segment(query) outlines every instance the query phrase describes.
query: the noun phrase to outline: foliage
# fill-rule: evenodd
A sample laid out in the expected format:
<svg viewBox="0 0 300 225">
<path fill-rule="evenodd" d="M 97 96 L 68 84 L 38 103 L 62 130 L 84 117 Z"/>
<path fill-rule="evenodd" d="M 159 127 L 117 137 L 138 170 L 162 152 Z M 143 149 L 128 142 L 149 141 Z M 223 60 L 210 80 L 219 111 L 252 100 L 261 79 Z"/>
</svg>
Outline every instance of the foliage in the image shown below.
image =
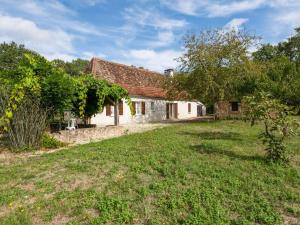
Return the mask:
<svg viewBox="0 0 300 225">
<path fill-rule="evenodd" d="M 46 133 L 45 132 L 42 138 L 42 145 L 40 145 L 44 148 L 49 149 L 54 149 L 65 146 L 66 145 L 53 137 Z"/>
<path fill-rule="evenodd" d="M 256 78 L 258 85 L 256 86 L 256 90 L 266 91 L 270 93 L 273 97 L 279 99 L 284 103 L 288 105 L 293 107 L 300 108 L 300 77 L 299 68 L 297 68 L 297 64 L 286 55 L 279 51 L 277 46 L 265 45 L 253 53 L 254 61 L 257 64 L 259 64 L 262 72 L 262 76 Z"/>
<path fill-rule="evenodd" d="M 201 100 L 209 105 L 221 100 L 232 99 L 236 94 L 235 89 L 237 81 L 242 80 L 253 69 L 249 63 L 248 48 L 256 43 L 257 38 L 242 31 L 234 30 L 226 31 L 228 30 L 213 29 L 215 30 L 207 30 L 202 32 L 198 35 L 193 34 L 185 37 L 185 46 L 186 52 L 179 60 L 181 63 L 181 72 L 185 74 L 180 76 L 179 88 L 180 88 L 188 92 L 192 98 Z M 176 80 L 173 84 L 177 84 Z"/>
<path fill-rule="evenodd" d="M 79 59 L 72 60 L 71 62 L 64 62 L 63 60 L 57 59 L 53 60 L 52 62 L 55 67 L 63 69 L 66 73 L 72 76 L 78 76 L 86 74 L 86 72 L 89 62 L 88 60 L 81 59 L 77 58 Z"/>
<path fill-rule="evenodd" d="M 282 162 L 284 163 L 289 161 L 287 149 L 284 143 L 286 138 L 290 136 L 295 134 L 296 129 L 298 128 L 300 124 L 293 118 L 289 117 L 292 113 L 289 107 L 281 103 L 277 100 L 272 98 L 267 94 L 263 92 L 259 92 L 256 96 L 248 96 L 244 98 L 244 107 L 245 119 L 250 121 L 252 126 L 257 121 L 262 121 L 264 124 L 264 132 L 260 136 L 264 144 L 267 144 L 267 156 L 270 161 L 277 162 Z"/>
<path fill-rule="evenodd" d="M 278 56 L 279 56 L 279 51 L 277 46 L 275 45 L 268 44 L 264 44 L 256 51 L 252 53 L 252 56 L 255 61 L 263 61 L 265 62 L 273 59 Z"/>
<path fill-rule="evenodd" d="M 72 102 L 74 99 L 74 89 L 75 87 L 73 79 L 71 77 L 61 70 L 57 69 L 53 69 L 53 71 L 52 75 L 47 77 L 42 80 L 41 85 L 41 100 L 44 108 L 51 108 L 53 114 L 55 113 L 62 114 L 64 111 L 69 110 L 72 108 Z"/>
<path fill-rule="evenodd" d="M 7 103 L 4 113 L 1 115 L 0 122 L 5 128 L 8 128 L 10 122 L 13 118 L 13 114 L 17 109 L 27 95 L 33 95 L 38 96 L 40 92 L 41 87 L 39 82 L 40 78 L 40 72 L 41 65 L 37 61 L 41 62 L 43 59 L 29 54 L 25 54 L 23 58 L 20 62 L 18 66 L 13 70 L 9 71 L 10 74 L 15 74 L 15 76 L 7 78 L 6 75 L 9 73 L 0 73 L 0 80 L 4 82 L 5 87 L 1 87 L 9 92 L 9 100 Z"/>
<path fill-rule="evenodd" d="M 32 135 L 34 139 L 38 137 L 42 138 L 40 129 L 44 129 L 44 118 L 42 115 L 39 121 L 35 121 L 35 124 L 28 124 L 28 123 L 39 119 L 40 111 L 44 111 L 48 117 L 47 120 L 51 119 L 56 115 L 60 115 L 67 110 L 72 110 L 78 116 L 86 119 L 97 113 L 102 111 L 104 106 L 108 102 L 114 102 L 125 98 L 130 105 L 130 99 L 127 91 L 119 86 L 104 81 L 98 80 L 89 75 L 82 74 L 83 70 L 74 77 L 66 73 L 59 65 L 60 61 L 50 62 L 43 57 L 24 48 L 24 46 L 18 46 L 13 43 L 9 45 L 3 43 L 0 47 L 0 58 L 8 57 L 8 61 L 0 64 L 4 69 L 0 71 L 1 93 L 5 90 L 5 104 L 2 105 L 0 112 L 0 123 L 1 129 L 14 134 L 10 137 L 16 138 L 16 131 L 19 129 L 18 124 L 22 124 L 27 128 L 22 130 L 28 132 L 27 135 L 31 134 L 31 131 L 25 129 L 35 129 L 38 133 Z M 36 113 L 27 119 L 21 117 L 19 111 L 24 111 L 24 105 L 33 100 Z M 40 144 L 40 140 L 33 143 L 29 140 L 25 139 L 18 144 L 13 144 L 13 147 L 19 147 L 25 145 L 29 148 L 37 148 Z M 87 62 L 83 60 L 76 60 L 71 63 L 77 66 L 78 70 Z M 17 120 L 22 118 L 22 122 Z M 28 110 L 34 110 L 29 107 Z"/>
<path fill-rule="evenodd" d="M 74 78 L 75 84 L 75 95 L 76 97 L 73 103 L 73 107 L 72 109 L 75 114 L 76 115 L 81 118 L 89 118 L 94 115 L 98 112 L 102 112 L 105 104 L 107 103 L 114 104 L 114 101 L 124 98 L 126 99 L 127 104 L 132 105 L 127 91 L 118 85 L 113 84 L 109 84 L 106 80 L 99 80 L 95 78 L 91 75 L 87 75 L 85 76 L 81 76 Z"/>
<path fill-rule="evenodd" d="M 295 29 L 295 34 L 286 41 L 278 44 L 278 51 L 289 57 L 290 60 L 294 62 L 299 66 L 300 66 L 300 27 L 296 28 Z"/>
<path fill-rule="evenodd" d="M 24 45 L 19 45 L 14 42 L 9 43 L 5 43 L 5 42 L 0 44 L 0 70 L 2 74 L 9 73 L 10 75 L 14 75 L 15 74 L 10 74 L 9 72 L 13 70 L 18 66 L 19 62 L 23 59 L 23 55 L 26 53 L 34 54 L 38 55 L 32 51 L 25 48 Z"/>
<path fill-rule="evenodd" d="M 47 125 L 47 120 L 48 114 L 47 110 L 43 109 L 40 104 L 40 100 L 34 96 L 30 96 L 23 99 L 12 115 L 10 121 L 9 126 L 6 126 L 5 136 L 8 140 L 9 147 L 17 151 L 30 150 L 39 148 L 41 144 L 41 139 L 44 131 Z M 9 96 L 1 90 L 0 97 L 0 114 L 7 109 L 5 108 L 9 102 Z"/>
<path fill-rule="evenodd" d="M 163 128 L 78 146 L 73 146 L 66 150 L 29 158 L 18 157 L 8 163 L 6 158 L 0 157 L 0 203 L 1 207 L 0 224 L 10 224 L 18 220 L 21 225 L 27 222 L 26 218 L 33 218 L 27 224 L 53 224 L 60 220 L 70 224 L 146 224 L 201 224 L 205 225 L 220 224 L 248 224 L 277 225 L 299 220 L 299 214 L 291 214 L 291 211 L 297 211 L 300 203 L 300 172 L 298 166 L 300 162 L 300 136 L 291 137 L 288 141 L 287 149 L 295 153 L 290 166 L 266 163 L 261 149 L 265 146 L 256 139 L 262 128 L 260 123 L 252 127 L 241 121 L 229 121 L 197 122 L 174 124 Z M 21 215 L 17 213 L 20 209 L 25 212 Z"/>
</svg>

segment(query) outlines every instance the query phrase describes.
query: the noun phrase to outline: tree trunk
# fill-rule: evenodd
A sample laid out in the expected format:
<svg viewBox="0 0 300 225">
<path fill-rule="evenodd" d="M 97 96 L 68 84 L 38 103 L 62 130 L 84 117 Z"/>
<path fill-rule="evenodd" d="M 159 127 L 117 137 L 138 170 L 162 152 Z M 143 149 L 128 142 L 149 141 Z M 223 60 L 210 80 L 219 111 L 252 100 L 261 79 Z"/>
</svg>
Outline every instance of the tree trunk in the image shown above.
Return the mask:
<svg viewBox="0 0 300 225">
<path fill-rule="evenodd" d="M 118 104 L 119 106 L 119 102 L 117 99 L 114 104 L 114 125 L 117 126 L 119 125 L 119 109 Z"/>
</svg>

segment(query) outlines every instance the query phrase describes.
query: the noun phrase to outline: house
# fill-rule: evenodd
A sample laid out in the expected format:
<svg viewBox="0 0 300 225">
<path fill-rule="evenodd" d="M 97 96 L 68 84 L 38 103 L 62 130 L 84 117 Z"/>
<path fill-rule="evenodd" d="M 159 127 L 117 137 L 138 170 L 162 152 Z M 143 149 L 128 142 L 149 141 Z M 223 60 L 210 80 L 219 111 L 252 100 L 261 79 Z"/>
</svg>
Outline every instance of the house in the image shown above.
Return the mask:
<svg viewBox="0 0 300 225">
<path fill-rule="evenodd" d="M 216 118 L 220 119 L 239 118 L 242 116 L 242 104 L 238 101 L 220 101 L 214 104 L 214 109 Z"/>
<path fill-rule="evenodd" d="M 139 123 L 156 122 L 165 120 L 194 118 L 205 115 L 206 108 L 201 102 L 195 101 L 191 101 L 184 99 L 168 100 L 166 91 L 162 87 L 165 77 L 173 75 L 173 69 L 166 70 L 164 75 L 144 69 L 112 62 L 96 58 L 93 58 L 89 65 L 88 72 L 92 73 L 97 79 L 104 79 L 108 81 L 119 85 L 128 90 L 134 110 L 134 115 L 131 114 L 130 107 L 123 101 L 119 102 L 117 106 L 107 105 L 102 113 L 99 113 L 92 117 L 90 123 L 98 125 L 126 124 L 135 123 Z M 116 123 L 116 117 L 114 111 L 118 112 L 118 123 Z"/>
</svg>

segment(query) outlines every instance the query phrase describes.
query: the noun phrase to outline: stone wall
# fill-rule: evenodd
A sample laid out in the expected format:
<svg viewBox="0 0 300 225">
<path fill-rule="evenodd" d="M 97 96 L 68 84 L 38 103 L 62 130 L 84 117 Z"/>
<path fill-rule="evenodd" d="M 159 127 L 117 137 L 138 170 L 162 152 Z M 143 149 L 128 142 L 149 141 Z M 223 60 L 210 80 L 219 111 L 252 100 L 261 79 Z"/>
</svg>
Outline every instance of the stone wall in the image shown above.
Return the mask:
<svg viewBox="0 0 300 225">
<path fill-rule="evenodd" d="M 220 101 L 214 105 L 215 113 L 216 118 L 221 119 L 238 118 L 240 118 L 242 115 L 242 104 L 240 103 L 238 103 L 238 111 L 232 111 L 231 108 L 231 102 L 225 101 Z"/>
<path fill-rule="evenodd" d="M 51 133 L 50 135 L 59 140 L 65 143 L 74 144 L 79 144 L 88 143 L 94 141 L 106 139 L 123 135 L 127 133 L 127 129 L 121 126 L 108 126 L 106 127 L 87 128 L 81 129 L 77 129 L 72 131 L 66 130 L 61 131 L 57 133 Z"/>
</svg>

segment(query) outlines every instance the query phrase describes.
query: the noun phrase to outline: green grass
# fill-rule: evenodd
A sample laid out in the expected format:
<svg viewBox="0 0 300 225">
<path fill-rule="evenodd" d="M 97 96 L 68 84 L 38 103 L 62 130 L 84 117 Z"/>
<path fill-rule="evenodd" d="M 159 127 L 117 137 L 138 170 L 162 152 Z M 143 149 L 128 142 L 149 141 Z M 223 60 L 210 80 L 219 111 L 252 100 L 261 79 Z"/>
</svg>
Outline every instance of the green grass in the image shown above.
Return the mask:
<svg viewBox="0 0 300 225">
<path fill-rule="evenodd" d="M 289 144 L 289 149 L 294 155 L 291 165 L 283 166 L 265 163 L 263 147 L 257 137 L 261 127 L 250 128 L 248 124 L 238 121 L 218 121 L 216 122 L 180 124 L 144 133 L 130 135 L 95 143 L 74 147 L 54 153 L 28 158 L 17 158 L 8 162 L 0 161 L 0 224 L 124 224 L 273 224 L 282 224 L 288 217 L 300 222 L 300 149 L 300 136 L 292 138 Z"/>
</svg>

